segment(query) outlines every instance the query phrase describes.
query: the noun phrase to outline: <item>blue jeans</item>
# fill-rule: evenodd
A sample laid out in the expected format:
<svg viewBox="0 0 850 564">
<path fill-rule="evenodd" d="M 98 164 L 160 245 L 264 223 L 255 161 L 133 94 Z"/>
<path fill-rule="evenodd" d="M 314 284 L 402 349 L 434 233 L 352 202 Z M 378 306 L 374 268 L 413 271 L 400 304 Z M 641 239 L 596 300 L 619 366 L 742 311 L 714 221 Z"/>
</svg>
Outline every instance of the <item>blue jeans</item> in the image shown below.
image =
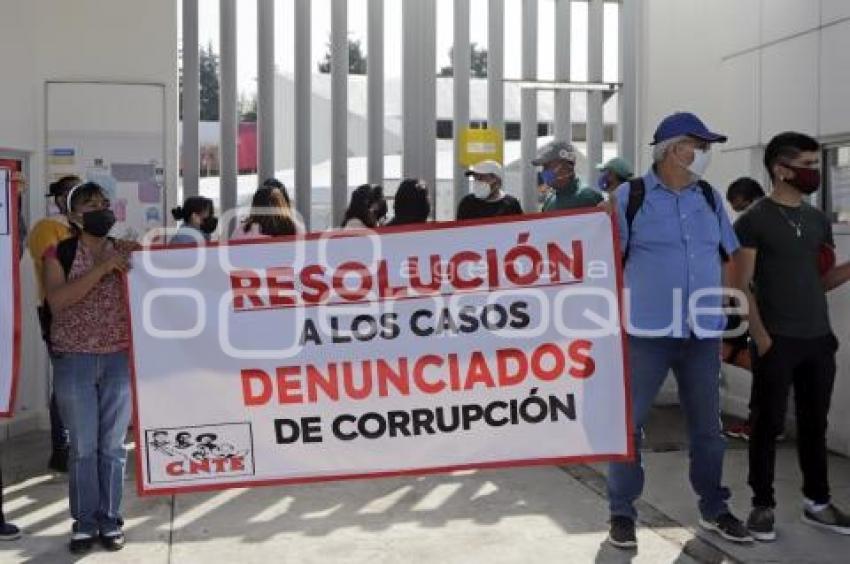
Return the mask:
<svg viewBox="0 0 850 564">
<path fill-rule="evenodd" d="M 63 451 L 69 449 L 69 439 L 68 432 L 63 423 L 56 398 L 55 391 L 51 396 L 49 407 L 49 413 L 52 451 Z"/>
<path fill-rule="evenodd" d="M 70 445 L 69 470 L 69 497 L 75 532 L 90 534 L 107 534 L 119 529 L 123 523 L 120 513 L 127 453 L 124 447 L 124 441 L 131 413 L 128 355 L 124 352 L 109 354 L 58 354 L 53 357 L 55 394 L 62 418 L 69 431 Z"/>
<path fill-rule="evenodd" d="M 641 495 L 644 484 L 644 473 L 640 458 L 640 435 L 655 399 L 671 368 L 677 379 L 679 399 L 687 421 L 690 451 L 690 482 L 699 499 L 699 509 L 703 518 L 713 519 L 728 511 L 729 490 L 722 486 L 723 460 L 726 442 L 722 434 L 720 422 L 719 389 L 720 359 L 720 341 L 716 339 L 643 338 L 629 336 L 629 353 L 631 372 L 631 385 L 636 461 L 632 463 L 613 463 L 609 465 L 608 490 L 611 515 L 636 518 L 634 503 Z"/>
</svg>

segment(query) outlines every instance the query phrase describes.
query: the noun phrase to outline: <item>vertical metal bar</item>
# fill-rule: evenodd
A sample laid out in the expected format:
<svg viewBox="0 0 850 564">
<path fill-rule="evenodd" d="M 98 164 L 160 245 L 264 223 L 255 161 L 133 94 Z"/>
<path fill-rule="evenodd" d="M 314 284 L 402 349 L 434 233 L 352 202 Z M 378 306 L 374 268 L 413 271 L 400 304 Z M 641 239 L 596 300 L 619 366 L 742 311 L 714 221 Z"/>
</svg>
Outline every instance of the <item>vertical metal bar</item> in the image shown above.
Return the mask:
<svg viewBox="0 0 850 564">
<path fill-rule="evenodd" d="M 555 80 L 561 82 L 569 82 L 571 78 L 571 66 L 570 62 L 571 50 L 571 0 L 555 0 Z M 571 92 L 567 90 L 555 90 L 555 96 L 554 135 L 556 139 L 563 141 L 572 141 L 571 105 Z"/>
<path fill-rule="evenodd" d="M 421 79 L 420 73 L 421 59 L 417 54 L 421 49 L 421 32 L 419 18 L 421 11 L 421 2 L 417 1 L 411 2 L 402 2 L 402 143 L 403 147 L 402 156 L 402 177 L 413 177 L 420 168 L 420 157 L 421 149 L 419 145 L 420 137 L 416 135 L 419 126 L 418 115 L 419 88 L 413 86 L 416 80 Z"/>
<path fill-rule="evenodd" d="M 487 70 L 488 76 L 488 128 L 499 131 L 504 140 L 504 39 L 505 35 L 504 12 L 504 0 L 489 0 L 488 25 L 488 66 Z"/>
<path fill-rule="evenodd" d="M 603 92 L 589 92 L 588 96 L 587 125 L 587 141 L 588 183 L 594 186 L 598 173 L 595 166 L 603 160 L 604 129 Z M 588 79 L 592 82 L 602 82 L 604 75 L 604 0 L 590 0 L 588 11 Z"/>
<path fill-rule="evenodd" d="M 619 128 L 618 133 L 618 153 L 631 162 L 637 170 L 638 163 L 636 129 L 637 103 L 637 63 L 639 46 L 637 41 L 638 33 L 638 0 L 624 0 L 620 6 L 619 29 L 620 33 L 619 50 L 619 62 L 621 89 L 618 95 Z"/>
<path fill-rule="evenodd" d="M 348 46 L 348 0 L 332 0 L 331 11 L 331 100 L 332 128 L 331 166 L 332 170 L 331 189 L 331 213 L 333 227 L 341 225 L 347 205 L 348 183 L 348 98 L 347 92 L 349 67 Z"/>
<path fill-rule="evenodd" d="M 182 48 L 183 64 L 183 97 L 182 124 L 183 131 L 182 148 L 183 190 L 184 197 L 196 196 L 199 192 L 199 176 L 200 162 L 199 139 L 200 98 L 199 52 L 198 0 L 183 0 L 182 28 L 183 44 Z"/>
<path fill-rule="evenodd" d="M 221 45 L 220 110 L 220 177 L 221 211 L 224 212 L 235 209 L 237 193 L 237 149 L 238 121 L 237 98 L 237 46 L 236 37 L 237 21 L 236 0 L 220 0 L 220 41 Z"/>
<path fill-rule="evenodd" d="M 295 121 L 295 184 L 296 206 L 307 231 L 311 230 L 311 187 L 312 183 L 311 164 L 311 72 L 311 0 L 295 0 Z"/>
<path fill-rule="evenodd" d="M 437 19 L 436 0 L 417 0 L 422 6 L 422 62 L 422 76 L 421 80 L 422 96 L 421 132 L 422 140 L 422 168 L 421 177 L 425 179 L 429 186 L 432 205 L 432 218 L 436 218 L 437 202 L 437 180 L 436 159 L 437 149 L 436 145 L 437 137 L 436 127 L 437 119 L 437 95 L 436 91 L 437 83 Z"/>
<path fill-rule="evenodd" d="M 258 173 L 260 180 L 275 176 L 275 134 L 275 65 L 274 61 L 275 43 L 274 23 L 275 19 L 275 0 L 257 0 L 258 52 L 258 88 L 257 111 Z"/>
<path fill-rule="evenodd" d="M 469 0 L 455 0 L 454 5 L 453 79 L 453 93 L 454 97 L 453 112 L 453 132 L 455 148 L 455 162 L 453 180 L 453 193 L 454 209 L 456 209 L 461 199 L 468 194 L 468 181 L 465 175 L 465 169 L 460 163 L 460 158 L 463 148 L 460 142 L 462 131 L 470 125 L 470 75 L 471 57 L 470 34 L 470 5 Z"/>
<path fill-rule="evenodd" d="M 402 168 L 404 177 L 415 177 L 424 180 L 430 188 L 431 202 L 436 203 L 436 0 L 416 0 L 402 3 L 403 24 L 403 54 L 402 101 L 403 145 Z"/>
<path fill-rule="evenodd" d="M 523 89 L 521 96 L 521 137 L 522 175 L 522 205 L 525 210 L 533 210 L 537 208 L 537 188 L 535 171 L 531 164 L 537 149 L 537 92 L 533 89 Z M 538 0 L 523 0 L 522 11 L 522 79 L 533 81 L 537 79 L 538 54 L 537 42 L 538 38 Z"/>
<path fill-rule="evenodd" d="M 384 0 L 369 0 L 368 11 L 368 87 L 368 183 L 383 185 L 384 175 L 384 118 L 385 114 L 384 103 Z"/>
</svg>

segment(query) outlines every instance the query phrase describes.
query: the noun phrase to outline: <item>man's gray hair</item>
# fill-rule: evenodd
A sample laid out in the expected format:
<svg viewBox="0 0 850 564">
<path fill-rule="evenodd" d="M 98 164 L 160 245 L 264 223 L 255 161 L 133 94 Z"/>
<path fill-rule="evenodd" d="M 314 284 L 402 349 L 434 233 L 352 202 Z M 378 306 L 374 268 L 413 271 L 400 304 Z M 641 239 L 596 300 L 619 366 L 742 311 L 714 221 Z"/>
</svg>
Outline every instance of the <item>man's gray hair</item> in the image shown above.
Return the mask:
<svg viewBox="0 0 850 564">
<path fill-rule="evenodd" d="M 687 136 L 681 135 L 683 136 L 677 136 L 661 142 L 654 146 L 653 151 L 653 162 L 657 164 L 664 160 L 669 149 L 676 144 L 687 139 Z"/>
</svg>

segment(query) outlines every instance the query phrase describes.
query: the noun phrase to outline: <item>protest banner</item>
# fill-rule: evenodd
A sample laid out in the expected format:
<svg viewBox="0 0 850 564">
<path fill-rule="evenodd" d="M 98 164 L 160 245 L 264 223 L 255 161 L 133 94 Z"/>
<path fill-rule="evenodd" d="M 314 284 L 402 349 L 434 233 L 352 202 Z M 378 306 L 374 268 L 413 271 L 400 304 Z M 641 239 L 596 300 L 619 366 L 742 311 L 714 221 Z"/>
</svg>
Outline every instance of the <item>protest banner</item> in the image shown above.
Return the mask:
<svg viewBox="0 0 850 564">
<path fill-rule="evenodd" d="M 0 293 L 0 417 L 12 417 L 20 363 L 20 348 L 21 326 L 19 268 L 19 256 L 17 196 L 14 192 L 8 169 L 0 169 L 0 279 L 2 286 Z"/>
<path fill-rule="evenodd" d="M 132 355 L 139 494 L 166 494 L 249 486 L 446 471 L 455 469 L 632 459 L 629 407 L 620 311 L 621 265 L 612 219 L 599 209 L 461 223 L 427 224 L 368 232 L 339 231 L 293 239 L 137 251 L 127 278 L 133 349 Z"/>
</svg>

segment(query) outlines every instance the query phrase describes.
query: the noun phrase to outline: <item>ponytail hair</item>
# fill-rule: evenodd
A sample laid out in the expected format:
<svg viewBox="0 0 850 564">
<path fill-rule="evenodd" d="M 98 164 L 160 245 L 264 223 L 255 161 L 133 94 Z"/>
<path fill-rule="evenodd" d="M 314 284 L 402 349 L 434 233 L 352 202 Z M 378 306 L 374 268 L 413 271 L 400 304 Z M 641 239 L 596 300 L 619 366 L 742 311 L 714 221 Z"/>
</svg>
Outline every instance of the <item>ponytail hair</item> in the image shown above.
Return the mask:
<svg viewBox="0 0 850 564">
<path fill-rule="evenodd" d="M 186 199 L 182 205 L 171 210 L 172 217 L 177 221 L 187 222 L 193 214 L 202 215 L 207 212 L 213 213 L 214 205 L 211 199 L 199 196 L 193 196 Z"/>
</svg>

